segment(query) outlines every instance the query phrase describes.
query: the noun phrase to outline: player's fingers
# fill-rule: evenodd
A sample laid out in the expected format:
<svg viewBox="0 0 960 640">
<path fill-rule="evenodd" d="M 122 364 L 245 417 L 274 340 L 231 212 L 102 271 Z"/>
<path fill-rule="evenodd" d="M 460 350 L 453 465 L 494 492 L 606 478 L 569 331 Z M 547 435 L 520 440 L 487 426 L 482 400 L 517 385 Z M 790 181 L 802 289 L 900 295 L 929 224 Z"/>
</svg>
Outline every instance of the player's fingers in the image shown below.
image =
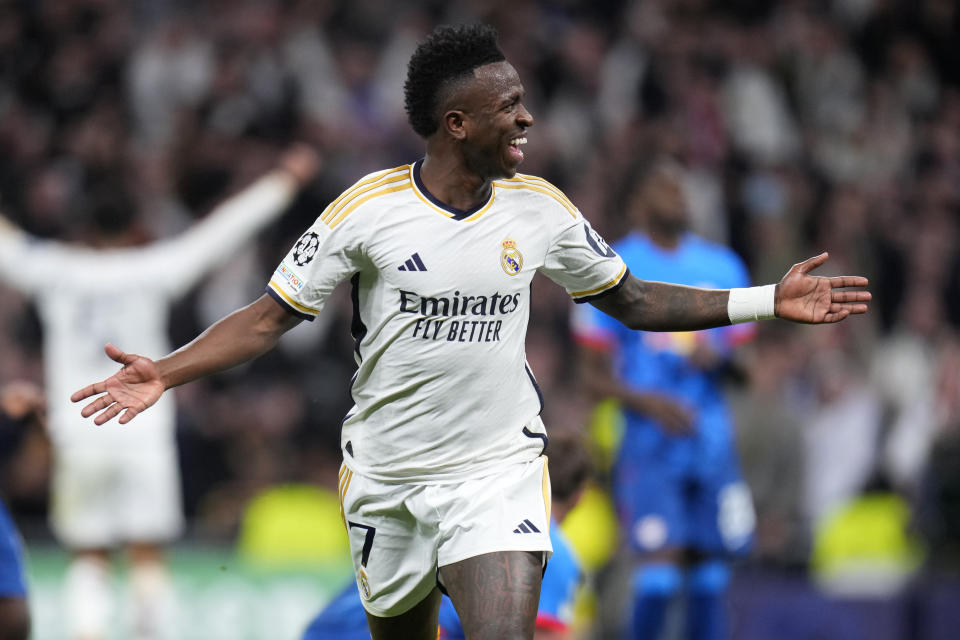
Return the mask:
<svg viewBox="0 0 960 640">
<path fill-rule="evenodd" d="M 121 362 L 121 359 L 124 354 L 124 352 L 111 343 L 107 343 L 104 347 L 104 351 L 108 357 L 117 362 Z"/>
<path fill-rule="evenodd" d="M 845 304 L 844 309 L 850 314 L 862 314 L 868 312 L 868 305 L 864 304 Z"/>
<path fill-rule="evenodd" d="M 824 323 L 835 323 L 840 321 L 846 318 L 850 313 L 849 309 L 845 307 L 841 307 L 839 311 L 832 311 L 827 313 L 824 318 Z"/>
<path fill-rule="evenodd" d="M 121 415 L 118 421 L 121 424 L 125 424 L 129 422 L 138 415 L 139 412 L 133 407 L 128 407 L 126 411 Z"/>
<path fill-rule="evenodd" d="M 81 415 L 86 418 L 104 409 L 114 402 L 112 398 L 108 395 L 104 395 L 90 403 L 81 410 Z"/>
<path fill-rule="evenodd" d="M 93 395 L 104 392 L 106 389 L 105 381 L 101 381 L 87 386 L 75 392 L 71 396 L 71 402 L 78 402 Z"/>
<path fill-rule="evenodd" d="M 831 294 L 831 301 L 835 303 L 869 302 L 872 298 L 871 292 L 866 291 L 854 291 L 834 290 Z"/>
<path fill-rule="evenodd" d="M 835 303 L 830 306 L 829 311 L 825 315 L 824 322 L 837 322 L 851 315 L 858 314 L 865 314 L 868 310 L 868 305 L 857 303 Z"/>
<path fill-rule="evenodd" d="M 801 274 L 806 274 L 820 266 L 827 261 L 829 255 L 826 251 L 816 256 L 809 258 L 796 266 Z"/>
<path fill-rule="evenodd" d="M 860 302 L 839 302 L 833 301 L 830 306 L 829 312 L 835 312 L 846 311 L 850 313 L 865 313 L 868 309 L 868 305 Z"/>
<path fill-rule="evenodd" d="M 95 424 L 102 425 L 116 416 L 124 408 L 118 403 L 113 403 L 104 411 L 98 415 L 94 420 Z"/>
<path fill-rule="evenodd" d="M 113 360 L 116 362 L 126 365 L 136 360 L 137 356 L 134 354 L 125 353 L 110 342 L 104 348 L 105 353 Z"/>
<path fill-rule="evenodd" d="M 869 283 L 867 278 L 858 276 L 836 276 L 829 278 L 832 289 L 833 288 L 856 287 L 866 287 Z"/>
</svg>

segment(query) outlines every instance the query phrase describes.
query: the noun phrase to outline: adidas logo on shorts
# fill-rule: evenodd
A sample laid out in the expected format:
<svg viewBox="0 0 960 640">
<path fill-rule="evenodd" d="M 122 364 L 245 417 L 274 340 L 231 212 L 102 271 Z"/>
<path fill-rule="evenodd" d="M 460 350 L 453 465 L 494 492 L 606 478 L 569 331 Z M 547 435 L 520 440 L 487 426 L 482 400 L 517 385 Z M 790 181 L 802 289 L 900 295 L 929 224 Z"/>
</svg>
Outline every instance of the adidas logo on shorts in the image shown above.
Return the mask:
<svg viewBox="0 0 960 640">
<path fill-rule="evenodd" d="M 519 524 L 517 528 L 513 530 L 513 533 L 540 533 L 539 529 L 528 519 L 526 519 Z"/>
</svg>

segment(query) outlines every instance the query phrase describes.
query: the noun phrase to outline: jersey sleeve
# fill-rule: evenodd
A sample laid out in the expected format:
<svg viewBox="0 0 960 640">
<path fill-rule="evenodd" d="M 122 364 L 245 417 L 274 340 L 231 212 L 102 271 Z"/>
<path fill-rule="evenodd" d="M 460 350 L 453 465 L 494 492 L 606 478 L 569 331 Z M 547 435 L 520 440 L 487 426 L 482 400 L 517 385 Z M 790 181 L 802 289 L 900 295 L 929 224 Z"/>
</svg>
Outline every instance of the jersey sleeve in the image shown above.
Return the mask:
<svg viewBox="0 0 960 640">
<path fill-rule="evenodd" d="M 615 291 L 626 279 L 630 272 L 621 258 L 590 225 L 588 221 L 578 212 L 574 215 L 565 215 L 563 223 L 555 235 L 548 250 L 541 272 L 549 278 L 564 288 L 575 302 L 584 303 Z"/>
<path fill-rule="evenodd" d="M 361 269 L 361 254 L 362 238 L 358 232 L 357 215 L 342 223 L 335 218 L 327 219 L 328 208 L 296 242 L 277 267 L 267 285 L 267 293 L 294 315 L 312 321 L 322 309 L 323 305 L 335 287 Z"/>
</svg>

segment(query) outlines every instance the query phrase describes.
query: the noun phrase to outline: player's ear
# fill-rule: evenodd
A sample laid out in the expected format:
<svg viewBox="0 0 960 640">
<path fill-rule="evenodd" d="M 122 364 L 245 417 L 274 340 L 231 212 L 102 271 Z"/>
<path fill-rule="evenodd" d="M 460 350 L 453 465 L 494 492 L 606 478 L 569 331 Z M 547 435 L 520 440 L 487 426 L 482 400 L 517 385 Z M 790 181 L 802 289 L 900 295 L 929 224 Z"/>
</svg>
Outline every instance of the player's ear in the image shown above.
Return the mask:
<svg viewBox="0 0 960 640">
<path fill-rule="evenodd" d="M 463 111 L 457 110 L 450 110 L 445 113 L 442 121 L 442 125 L 448 134 L 455 139 L 460 140 L 464 139 L 466 135 L 465 123 L 466 117 Z"/>
</svg>

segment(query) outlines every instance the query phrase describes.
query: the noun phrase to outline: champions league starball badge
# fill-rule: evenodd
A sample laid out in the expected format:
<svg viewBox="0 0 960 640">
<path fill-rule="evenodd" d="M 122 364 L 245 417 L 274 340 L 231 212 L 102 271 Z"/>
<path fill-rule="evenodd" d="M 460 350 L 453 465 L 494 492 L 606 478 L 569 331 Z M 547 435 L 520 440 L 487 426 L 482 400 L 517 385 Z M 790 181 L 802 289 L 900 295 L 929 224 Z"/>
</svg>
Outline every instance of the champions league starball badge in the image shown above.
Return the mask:
<svg viewBox="0 0 960 640">
<path fill-rule="evenodd" d="M 509 276 L 517 275 L 522 270 L 523 262 L 523 256 L 517 248 L 514 240 L 507 238 L 502 243 L 503 250 L 500 255 L 500 262 L 503 269 Z"/>
<path fill-rule="evenodd" d="M 312 260 L 318 251 L 319 245 L 319 236 L 314 232 L 306 232 L 299 240 L 294 248 L 293 259 L 295 264 L 299 266 L 304 266 Z"/>
</svg>

